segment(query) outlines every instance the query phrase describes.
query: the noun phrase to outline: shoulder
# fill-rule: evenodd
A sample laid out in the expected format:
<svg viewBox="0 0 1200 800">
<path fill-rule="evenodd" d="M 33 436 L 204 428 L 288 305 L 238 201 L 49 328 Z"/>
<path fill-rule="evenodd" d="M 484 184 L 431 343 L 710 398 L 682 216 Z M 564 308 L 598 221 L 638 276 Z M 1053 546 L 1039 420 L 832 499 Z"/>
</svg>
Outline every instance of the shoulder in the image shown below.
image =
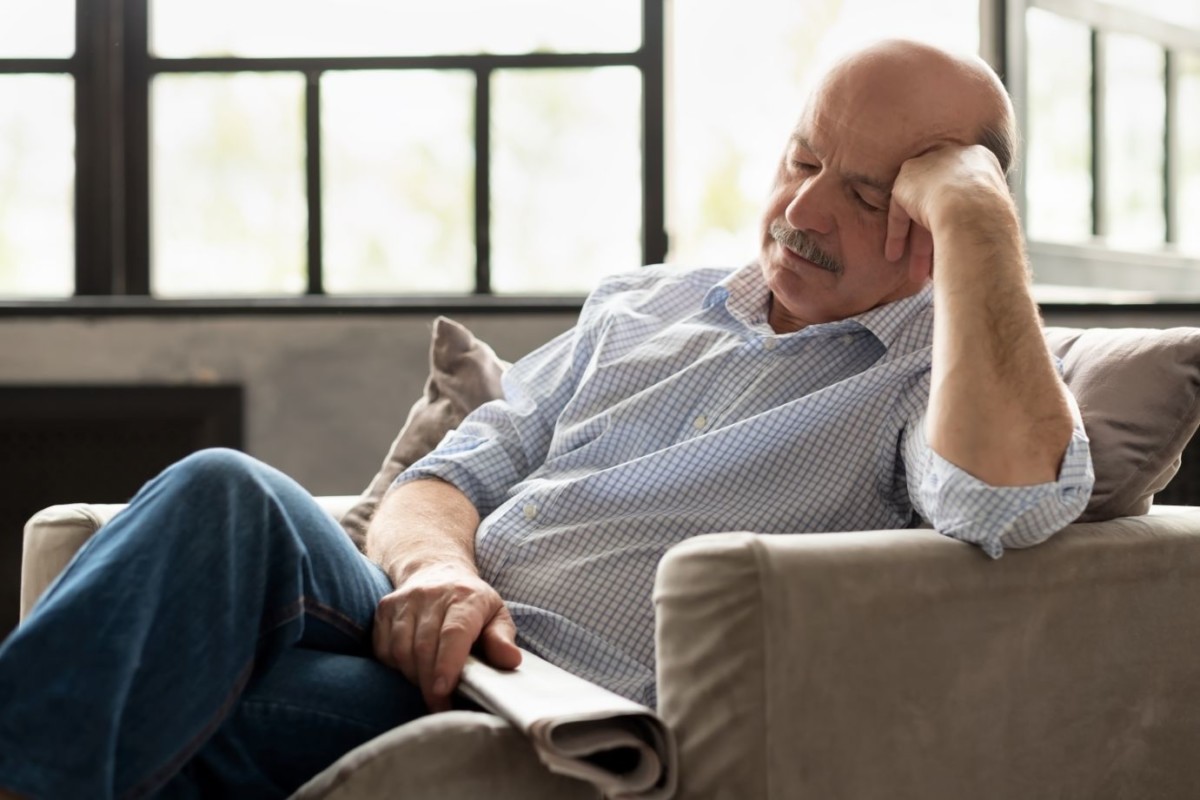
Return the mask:
<svg viewBox="0 0 1200 800">
<path fill-rule="evenodd" d="M 584 313 L 595 313 L 605 308 L 619 307 L 656 315 L 673 311 L 697 308 L 709 290 L 735 270 L 728 268 L 704 267 L 685 267 L 659 264 L 642 267 L 629 271 L 607 276 L 585 301 Z"/>
</svg>

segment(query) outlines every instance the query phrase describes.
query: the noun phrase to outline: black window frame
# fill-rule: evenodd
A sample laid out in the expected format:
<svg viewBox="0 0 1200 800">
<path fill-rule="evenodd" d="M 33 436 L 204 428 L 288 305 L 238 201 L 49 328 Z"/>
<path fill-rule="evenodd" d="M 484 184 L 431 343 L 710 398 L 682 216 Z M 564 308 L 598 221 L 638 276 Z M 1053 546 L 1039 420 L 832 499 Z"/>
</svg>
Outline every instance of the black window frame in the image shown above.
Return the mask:
<svg viewBox="0 0 1200 800">
<path fill-rule="evenodd" d="M 635 51 L 589 52 L 350 57 L 223 57 L 165 58 L 151 54 L 149 44 L 149 0 L 76 0 L 76 51 L 70 58 L 0 59 L 0 73 L 68 74 L 75 81 L 75 293 L 70 297 L 48 301 L 57 306 L 106 307 L 106 299 L 148 310 L 153 305 L 175 308 L 311 305 L 313 300 L 343 308 L 362 305 L 371 308 L 409 304 L 419 307 L 465 305 L 536 309 L 578 305 L 579 297 L 497 297 L 492 293 L 490 238 L 491 215 L 490 76 L 499 69 L 561 69 L 630 66 L 638 69 L 642 79 L 642 263 L 659 263 L 666 259 L 665 190 L 665 0 L 641 0 L 642 41 Z M 152 296 L 150 214 L 150 85 L 155 75 L 171 73 L 212 74 L 233 72 L 295 72 L 305 76 L 305 176 L 308 211 L 307 284 L 304 296 L 239 297 L 216 301 L 163 300 Z M 320 110 L 322 74 L 327 71 L 380 70 L 463 70 L 475 74 L 474 122 L 475 176 L 474 185 L 475 303 L 467 302 L 471 295 L 444 297 L 377 295 L 358 297 L 325 294 L 323 280 Z M 10 308 L 37 301 L 0 302 Z"/>
</svg>

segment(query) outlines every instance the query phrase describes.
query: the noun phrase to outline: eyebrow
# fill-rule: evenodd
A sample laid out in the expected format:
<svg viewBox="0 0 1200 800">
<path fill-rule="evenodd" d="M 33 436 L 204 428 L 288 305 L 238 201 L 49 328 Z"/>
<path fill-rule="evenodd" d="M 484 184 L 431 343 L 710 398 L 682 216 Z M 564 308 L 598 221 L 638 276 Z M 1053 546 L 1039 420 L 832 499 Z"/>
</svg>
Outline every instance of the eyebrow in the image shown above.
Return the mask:
<svg viewBox="0 0 1200 800">
<path fill-rule="evenodd" d="M 842 172 L 840 174 L 844 181 L 869 186 L 887 195 L 891 194 L 892 187 L 891 183 L 863 173 L 853 172 Z M 798 131 L 794 131 L 791 136 L 791 142 L 819 156 L 817 151 L 803 134 Z"/>
</svg>

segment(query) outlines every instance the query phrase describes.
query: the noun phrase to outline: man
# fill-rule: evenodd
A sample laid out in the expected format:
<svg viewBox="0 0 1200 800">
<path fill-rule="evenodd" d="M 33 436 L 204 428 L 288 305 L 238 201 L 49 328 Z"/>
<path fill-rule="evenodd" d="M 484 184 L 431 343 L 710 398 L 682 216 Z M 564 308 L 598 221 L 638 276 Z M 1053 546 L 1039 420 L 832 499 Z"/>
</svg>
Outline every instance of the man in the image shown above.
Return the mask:
<svg viewBox="0 0 1200 800">
<path fill-rule="evenodd" d="M 519 665 L 518 643 L 629 697 L 654 702 L 651 581 L 658 559 L 671 544 L 698 533 L 737 528 L 780 533 L 905 526 L 923 520 L 998 557 L 1006 546 L 1034 545 L 1075 518 L 1091 493 L 1090 459 L 1079 421 L 1041 336 L 1005 170 L 1012 158 L 1013 121 L 1004 89 L 981 62 L 894 40 L 868 48 L 835 65 L 813 94 L 788 142 L 766 210 L 759 262 L 739 270 L 644 270 L 607 280 L 586 302 L 578 326 L 517 363 L 505 378 L 505 400 L 485 405 L 398 480 L 371 522 L 365 560 L 296 484 L 244 456 L 217 451 L 188 458 L 148 484 L 125 511 L 88 543 L 25 625 L 0 651 L 0 786 L 32 797 L 189 796 L 283 796 L 350 747 L 416 715 L 445 709 L 471 648 L 502 669 Z"/>
</svg>

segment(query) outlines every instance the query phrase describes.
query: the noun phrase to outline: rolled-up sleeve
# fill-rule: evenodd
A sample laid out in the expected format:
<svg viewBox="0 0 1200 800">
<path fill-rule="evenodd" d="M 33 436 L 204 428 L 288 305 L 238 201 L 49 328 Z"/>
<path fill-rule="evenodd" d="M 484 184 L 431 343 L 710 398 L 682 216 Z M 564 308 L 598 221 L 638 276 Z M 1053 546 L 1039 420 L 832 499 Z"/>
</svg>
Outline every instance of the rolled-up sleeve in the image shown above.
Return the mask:
<svg viewBox="0 0 1200 800">
<path fill-rule="evenodd" d="M 574 384 L 571 375 L 577 333 L 572 329 L 513 365 L 502 378 L 504 398 L 488 402 L 467 416 L 458 428 L 450 431 L 433 451 L 413 464 L 398 476 L 392 487 L 421 478 L 438 478 L 452 484 L 466 495 L 481 515 L 485 516 L 502 503 L 508 489 L 523 479 L 541 463 L 551 439 L 554 421 L 570 397 Z"/>
<path fill-rule="evenodd" d="M 1075 424 L 1055 481 L 1025 486 L 995 486 L 982 481 L 939 455 L 929 446 L 921 420 L 909 426 L 904 449 L 909 496 L 918 514 L 942 534 L 977 545 L 993 558 L 999 558 L 1006 548 L 1022 548 L 1039 544 L 1075 520 L 1085 509 L 1093 487 L 1094 475 L 1088 441 L 1077 407 L 1071 400 Z"/>
<path fill-rule="evenodd" d="M 577 325 L 516 362 L 502 377 L 503 398 L 486 403 L 468 415 L 456 429 L 449 432 L 432 452 L 417 461 L 397 477 L 391 488 L 421 478 L 439 478 L 452 484 L 467 496 L 483 517 L 503 503 L 510 489 L 543 464 L 553 436 L 555 423 L 572 396 L 590 360 L 598 333 L 604 321 L 606 303 L 638 279 L 625 274 L 608 278 L 586 299 Z"/>
</svg>

